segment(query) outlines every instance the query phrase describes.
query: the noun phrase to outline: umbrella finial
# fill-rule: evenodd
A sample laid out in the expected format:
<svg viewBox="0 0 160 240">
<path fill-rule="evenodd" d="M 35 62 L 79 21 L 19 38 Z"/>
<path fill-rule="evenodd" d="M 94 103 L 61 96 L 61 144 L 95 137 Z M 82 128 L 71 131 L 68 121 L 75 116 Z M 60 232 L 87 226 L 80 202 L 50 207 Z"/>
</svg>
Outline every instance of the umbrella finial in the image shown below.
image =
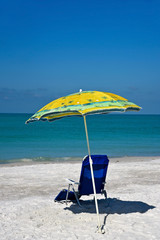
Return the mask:
<svg viewBox="0 0 160 240">
<path fill-rule="evenodd" d="M 82 92 L 82 89 L 80 89 L 79 92 Z"/>
</svg>

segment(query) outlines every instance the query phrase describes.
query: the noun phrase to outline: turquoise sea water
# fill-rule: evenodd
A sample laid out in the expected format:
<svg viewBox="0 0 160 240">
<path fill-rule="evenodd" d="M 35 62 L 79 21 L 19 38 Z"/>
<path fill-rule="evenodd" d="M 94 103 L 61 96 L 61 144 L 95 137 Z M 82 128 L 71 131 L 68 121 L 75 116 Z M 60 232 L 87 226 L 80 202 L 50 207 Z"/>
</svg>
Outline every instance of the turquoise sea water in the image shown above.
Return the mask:
<svg viewBox="0 0 160 240">
<path fill-rule="evenodd" d="M 66 118 L 53 122 L 36 122 L 25 125 L 25 121 L 33 114 L 0 114 L 0 163 L 6 163 L 12 161 L 25 161 L 25 159 L 36 161 L 53 161 L 57 158 L 66 159 L 72 157 L 84 157 L 87 153 L 87 148 L 83 117 L 72 117 Z M 97 115 L 87 116 L 87 123 L 90 142 L 91 154 L 106 154 L 111 157 L 122 156 L 160 156 L 160 115 L 140 115 L 136 114 L 119 114 Z"/>
</svg>

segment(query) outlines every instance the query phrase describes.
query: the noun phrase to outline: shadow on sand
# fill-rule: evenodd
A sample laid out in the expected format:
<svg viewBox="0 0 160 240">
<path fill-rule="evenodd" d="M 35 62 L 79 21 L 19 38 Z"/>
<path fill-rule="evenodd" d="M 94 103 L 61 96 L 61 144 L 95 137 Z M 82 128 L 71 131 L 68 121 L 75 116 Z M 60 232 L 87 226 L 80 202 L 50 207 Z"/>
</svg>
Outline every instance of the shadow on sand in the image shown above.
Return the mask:
<svg viewBox="0 0 160 240">
<path fill-rule="evenodd" d="M 98 200 L 99 212 L 101 214 L 124 214 L 135 213 L 139 212 L 140 213 L 144 213 L 151 209 L 155 208 L 155 206 L 149 205 L 146 203 L 139 201 L 125 201 L 115 198 L 107 198 L 109 199 L 104 199 Z M 83 207 L 80 207 L 76 204 L 78 203 L 73 203 L 70 207 L 66 207 L 63 209 L 72 211 L 74 214 L 78 214 L 83 212 L 90 213 L 95 213 L 95 205 L 94 200 L 84 200 L 86 201 L 81 200 L 80 202 L 82 206 Z"/>
<path fill-rule="evenodd" d="M 110 214 L 120 214 L 139 213 L 144 213 L 151 209 L 155 208 L 155 206 L 149 205 L 146 203 L 138 201 L 125 201 L 115 198 L 106 198 L 108 199 L 104 199 L 98 200 L 99 212 L 101 214 L 105 214 L 104 220 L 102 226 L 102 228 L 103 230 L 106 224 L 107 218 Z M 69 207 L 65 207 L 64 210 L 68 210 L 73 212 L 74 214 L 78 214 L 83 212 L 90 213 L 94 213 L 96 212 L 95 208 L 95 204 L 94 200 L 87 200 L 83 201 L 81 200 L 80 202 L 82 206 L 83 207 L 78 207 L 80 206 L 76 203 L 74 203 Z"/>
<path fill-rule="evenodd" d="M 99 213 L 102 214 L 106 214 L 103 222 L 102 229 L 105 227 L 107 218 L 110 214 L 121 214 L 140 213 L 144 213 L 151 209 L 154 209 L 155 207 L 156 206 L 149 205 L 146 203 L 139 201 L 125 201 L 115 198 L 107 198 L 109 199 L 104 199 L 98 200 L 99 209 Z M 63 209 L 72 211 L 74 214 L 78 214 L 83 212 L 90 213 L 95 213 L 95 205 L 94 200 L 87 200 L 83 201 L 81 200 L 80 202 L 82 206 L 83 207 L 79 207 L 77 203 L 73 203 L 70 207 L 66 207 Z"/>
</svg>

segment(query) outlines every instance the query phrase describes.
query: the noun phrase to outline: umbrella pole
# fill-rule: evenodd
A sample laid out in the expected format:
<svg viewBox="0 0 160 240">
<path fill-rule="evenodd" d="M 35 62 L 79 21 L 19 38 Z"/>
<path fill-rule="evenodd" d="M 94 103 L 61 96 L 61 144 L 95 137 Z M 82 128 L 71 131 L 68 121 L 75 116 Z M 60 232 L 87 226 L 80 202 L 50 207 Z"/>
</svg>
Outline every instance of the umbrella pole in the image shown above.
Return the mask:
<svg viewBox="0 0 160 240">
<path fill-rule="evenodd" d="M 88 148 L 89 160 L 91 172 L 92 181 L 94 194 L 95 203 L 97 216 L 98 224 L 98 232 L 102 233 L 102 227 L 100 223 L 99 212 L 98 203 L 96 194 L 95 181 L 94 177 L 93 168 L 92 164 L 93 164 L 91 157 L 89 142 L 88 133 L 86 121 L 86 117 L 84 116 L 83 116 L 85 128 L 86 136 L 87 144 Z"/>
</svg>

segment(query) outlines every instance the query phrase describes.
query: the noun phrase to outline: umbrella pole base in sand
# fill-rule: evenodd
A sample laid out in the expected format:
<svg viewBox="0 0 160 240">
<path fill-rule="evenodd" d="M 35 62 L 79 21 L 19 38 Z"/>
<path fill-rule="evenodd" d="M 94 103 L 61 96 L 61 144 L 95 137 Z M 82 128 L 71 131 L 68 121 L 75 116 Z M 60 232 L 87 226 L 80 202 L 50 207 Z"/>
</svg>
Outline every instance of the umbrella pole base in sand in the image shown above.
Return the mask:
<svg viewBox="0 0 160 240">
<path fill-rule="evenodd" d="M 102 234 L 106 233 L 105 232 L 105 231 L 102 226 L 100 227 L 97 226 L 97 231 L 95 232 Z"/>
</svg>

